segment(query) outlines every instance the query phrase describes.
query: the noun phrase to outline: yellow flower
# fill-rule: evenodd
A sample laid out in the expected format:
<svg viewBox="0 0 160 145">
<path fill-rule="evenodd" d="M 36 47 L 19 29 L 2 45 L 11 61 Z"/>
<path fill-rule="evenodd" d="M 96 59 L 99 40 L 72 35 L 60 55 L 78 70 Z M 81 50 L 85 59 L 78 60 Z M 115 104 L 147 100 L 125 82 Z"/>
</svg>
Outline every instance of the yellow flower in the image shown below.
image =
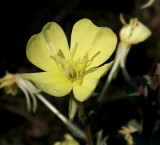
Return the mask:
<svg viewBox="0 0 160 145">
<path fill-rule="evenodd" d="M 54 145 L 80 145 L 71 135 L 67 134 L 65 134 L 65 140 L 62 142 L 55 142 Z"/>
<path fill-rule="evenodd" d="M 133 18 L 135 19 L 131 19 L 129 23 L 130 24 L 126 24 L 124 20 L 122 20 L 124 24 L 125 23 L 120 32 L 120 36 L 121 42 L 123 42 L 130 45 L 139 43 L 145 40 L 151 35 L 151 31 L 145 26 L 140 22 L 139 22 L 137 18 Z"/>
<path fill-rule="evenodd" d="M 75 23 L 72 30 L 71 39 L 70 50 L 67 40 L 66 36 L 61 28 L 58 24 L 54 22 L 50 22 L 46 24 L 40 33 L 31 37 L 27 45 L 26 53 L 29 60 L 35 65 L 46 72 L 23 74 L 22 76 L 27 79 L 35 83 L 36 86 L 43 91 L 51 95 L 59 97 L 67 95 L 73 88 L 73 93 L 76 99 L 82 102 L 89 98 L 98 84 L 100 78 L 108 71 L 111 66 L 113 62 L 106 64 L 102 65 L 111 55 L 115 49 L 117 41 L 117 37 L 109 28 L 105 27 L 98 27 L 93 24 L 89 19 L 82 19 Z"/>
<path fill-rule="evenodd" d="M 20 74 L 12 74 L 8 72 L 6 72 L 6 75 L 4 77 L 0 78 L 0 88 L 4 88 L 4 89 L 7 94 L 11 94 L 13 96 L 17 94 L 18 90 L 18 88 L 23 92 L 26 98 L 27 106 L 29 113 L 31 110 L 31 101 L 32 98 L 33 106 L 33 112 L 35 112 L 37 107 L 37 101 L 35 96 L 40 93 L 40 90 L 38 89 L 30 82 L 21 77 Z M 31 99 L 29 98 L 31 97 Z"/>
<path fill-rule="evenodd" d="M 14 75 L 8 72 L 6 72 L 6 75 L 2 78 L 0 78 L 0 88 L 4 88 L 4 89 L 7 94 L 12 94 L 10 95 L 15 96 L 17 94 L 18 88 L 16 83 L 19 78 L 19 75 L 17 74 Z"/>
<path fill-rule="evenodd" d="M 133 139 L 131 135 L 131 131 L 129 127 L 124 127 L 124 125 L 121 129 L 120 131 L 119 129 L 119 133 L 123 135 L 124 135 L 126 142 L 127 140 L 128 145 L 133 145 Z"/>
</svg>

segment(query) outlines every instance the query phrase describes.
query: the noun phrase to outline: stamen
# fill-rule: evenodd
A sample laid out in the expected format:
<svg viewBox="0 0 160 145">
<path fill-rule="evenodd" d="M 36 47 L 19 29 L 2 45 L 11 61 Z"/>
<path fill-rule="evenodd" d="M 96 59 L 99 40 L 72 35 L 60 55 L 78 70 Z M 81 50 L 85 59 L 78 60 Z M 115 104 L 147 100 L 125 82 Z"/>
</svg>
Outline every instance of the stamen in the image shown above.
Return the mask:
<svg viewBox="0 0 160 145">
<path fill-rule="evenodd" d="M 90 60 L 92 61 L 96 56 L 100 54 L 100 52 L 99 50 L 96 54 L 95 52 L 95 56 L 94 54 Z"/>
<path fill-rule="evenodd" d="M 85 75 L 92 72 L 97 70 L 99 68 L 95 67 L 93 67 L 83 73 Z"/>
<path fill-rule="evenodd" d="M 70 65 L 68 64 L 66 64 L 66 67 L 64 72 L 63 72 L 65 76 L 67 76 L 68 78 L 70 70 Z"/>
<path fill-rule="evenodd" d="M 53 55 L 49 56 L 57 62 L 65 64 L 69 62 L 67 60 L 56 55 L 54 56 L 55 55 L 51 56 Z"/>
<path fill-rule="evenodd" d="M 80 83 L 81 85 L 83 81 L 83 77 L 89 73 L 90 73 L 96 70 L 98 68 L 94 67 L 92 68 L 90 68 L 90 69 L 86 71 L 82 70 L 80 72 L 80 76 L 82 76 L 78 79 L 80 79 Z"/>
<path fill-rule="evenodd" d="M 90 46 L 86 51 L 85 56 L 84 54 L 84 59 L 86 57 L 91 48 L 93 48 L 93 46 Z"/>
<path fill-rule="evenodd" d="M 57 55 L 60 57 L 65 59 L 65 57 L 61 49 L 58 49 Z"/>
<path fill-rule="evenodd" d="M 76 72 L 76 74 L 77 80 L 79 78 L 79 74 L 77 70 Z"/>
<path fill-rule="evenodd" d="M 56 55 L 57 53 L 57 51 L 51 41 L 47 44 L 47 48 L 48 46 L 51 51 L 52 53 L 52 55 Z"/>
<path fill-rule="evenodd" d="M 89 60 L 78 60 L 80 61 L 75 61 L 71 63 L 74 65 L 83 64 L 89 62 Z"/>
<path fill-rule="evenodd" d="M 95 57 L 100 54 L 100 51 L 98 51 L 98 52 L 94 54 L 90 60 L 89 59 L 90 63 L 85 67 L 88 67 L 92 62 Z"/>
<path fill-rule="evenodd" d="M 73 71 L 73 66 L 71 66 L 70 69 L 71 75 L 73 79 L 74 77 L 74 71 L 73 73 L 74 69 Z"/>
<path fill-rule="evenodd" d="M 77 49 L 78 43 L 76 43 L 73 48 L 71 52 L 70 60 L 72 60 Z"/>
<path fill-rule="evenodd" d="M 87 58 L 88 53 L 93 46 L 90 46 L 86 51 L 83 57 L 82 56 L 82 61 L 79 57 L 79 61 L 77 62 L 80 62 L 85 63 L 89 61 Z"/>
</svg>

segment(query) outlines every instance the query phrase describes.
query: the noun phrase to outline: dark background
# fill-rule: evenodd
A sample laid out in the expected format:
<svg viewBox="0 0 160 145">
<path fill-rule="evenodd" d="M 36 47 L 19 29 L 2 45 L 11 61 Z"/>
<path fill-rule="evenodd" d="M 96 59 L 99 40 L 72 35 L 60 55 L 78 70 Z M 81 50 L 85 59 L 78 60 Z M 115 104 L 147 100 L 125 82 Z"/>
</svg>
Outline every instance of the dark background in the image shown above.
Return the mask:
<svg viewBox="0 0 160 145">
<path fill-rule="evenodd" d="M 52 21 L 57 22 L 62 27 L 66 34 L 69 41 L 72 27 L 77 20 L 84 18 L 90 18 L 96 25 L 109 27 L 118 35 L 122 25 L 119 19 L 119 14 L 123 13 L 126 20 L 128 22 L 130 18 L 137 17 L 152 31 L 152 36 L 143 43 L 133 46 L 127 58 L 127 70 L 133 78 L 143 75 L 152 75 L 157 64 L 160 60 L 160 1 L 156 0 L 152 6 L 143 10 L 139 9 L 142 4 L 146 3 L 146 0 L 46 0 L 42 1 L 34 0 L 13 0 L 15 1 L 8 0 L 0 2 L 0 71 L 0 78 L 4 75 L 6 70 L 12 73 L 31 72 L 39 70 L 27 60 L 25 52 L 27 42 L 32 35 L 40 32 L 42 28 L 47 22 Z M 54 141 L 62 139 L 63 134 L 68 131 L 64 124 L 43 105 L 40 101 L 36 115 L 27 113 L 24 95 L 20 93 L 14 97 L 8 96 L 1 89 L 0 91 L 0 145 L 51 145 Z M 112 85 L 108 96 L 117 98 L 126 94 L 123 88 L 124 81 L 120 72 L 117 79 Z M 68 115 L 68 97 L 58 98 L 54 98 L 49 96 L 45 96 L 64 114 Z M 99 91 L 104 83 L 106 77 L 102 78 L 99 87 L 96 89 Z M 116 89 L 116 91 L 111 89 Z"/>
</svg>

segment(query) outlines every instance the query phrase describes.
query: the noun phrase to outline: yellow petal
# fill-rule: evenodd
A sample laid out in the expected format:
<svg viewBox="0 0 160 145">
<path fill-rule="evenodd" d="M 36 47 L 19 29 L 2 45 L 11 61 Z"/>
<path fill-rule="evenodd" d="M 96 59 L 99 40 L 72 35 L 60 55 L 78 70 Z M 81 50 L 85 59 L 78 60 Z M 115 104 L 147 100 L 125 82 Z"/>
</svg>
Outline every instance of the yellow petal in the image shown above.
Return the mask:
<svg viewBox="0 0 160 145">
<path fill-rule="evenodd" d="M 46 24 L 40 33 L 32 36 L 28 42 L 26 52 L 28 59 L 35 65 L 43 70 L 48 71 L 53 71 L 58 70 L 58 69 L 56 62 L 49 56 L 53 55 L 53 51 L 58 53 L 59 54 L 64 55 L 64 57 L 68 58 L 69 56 L 69 49 L 67 40 L 65 35 L 63 31 L 60 26 L 56 23 L 52 22 L 50 22 Z"/>
<path fill-rule="evenodd" d="M 73 26 L 73 28 L 71 38 L 71 49 L 70 51 L 75 51 L 73 58 L 75 61 L 79 59 L 82 59 L 87 53 L 88 58 L 90 59 L 94 58 L 90 65 L 89 65 L 88 69 L 92 67 L 98 66 L 106 61 L 111 55 L 115 49 L 117 42 L 117 38 L 115 34 L 114 34 L 112 30 L 106 27 L 98 27 L 92 23 L 89 19 L 83 19 L 79 21 Z M 74 50 L 75 48 L 76 47 L 77 47 L 76 50 Z"/>
<path fill-rule="evenodd" d="M 38 73 L 29 73 L 21 74 L 22 77 L 28 80 L 33 82 L 39 89 L 53 96 L 55 96 L 59 97 L 67 95 L 71 90 L 72 88 L 72 84 L 62 73 L 50 72 L 42 72 Z"/>
<path fill-rule="evenodd" d="M 94 91 L 98 83 L 100 78 L 107 73 L 111 66 L 112 66 L 113 62 L 111 62 L 109 63 L 104 65 L 98 68 L 96 68 L 98 69 L 94 71 L 90 73 L 89 73 L 85 76 L 84 77 L 81 83 L 81 80 L 77 80 L 73 82 L 73 92 L 75 97 L 78 101 L 82 102 L 88 99 Z"/>
</svg>

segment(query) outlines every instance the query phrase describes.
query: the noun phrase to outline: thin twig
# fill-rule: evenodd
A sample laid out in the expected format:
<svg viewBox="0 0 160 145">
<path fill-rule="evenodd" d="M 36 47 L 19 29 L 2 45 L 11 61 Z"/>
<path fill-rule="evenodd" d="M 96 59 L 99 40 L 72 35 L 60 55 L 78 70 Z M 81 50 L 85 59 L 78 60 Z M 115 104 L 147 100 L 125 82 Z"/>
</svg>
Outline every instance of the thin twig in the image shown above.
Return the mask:
<svg viewBox="0 0 160 145">
<path fill-rule="evenodd" d="M 58 118 L 65 124 L 66 124 L 66 125 L 74 134 L 75 135 L 80 138 L 83 139 L 86 137 L 85 133 L 78 127 L 71 122 L 62 114 L 49 102 L 44 98 L 46 97 L 44 97 L 40 94 L 38 94 L 36 95 L 38 99 L 46 105 Z"/>
<path fill-rule="evenodd" d="M 70 121 L 60 113 L 54 106 L 45 99 L 45 97 L 44 97 L 40 94 L 38 94 L 36 95 L 38 99 L 44 103 L 54 114 L 56 114 L 59 119 L 63 121 L 61 122 L 64 122 L 66 124 Z"/>
</svg>

